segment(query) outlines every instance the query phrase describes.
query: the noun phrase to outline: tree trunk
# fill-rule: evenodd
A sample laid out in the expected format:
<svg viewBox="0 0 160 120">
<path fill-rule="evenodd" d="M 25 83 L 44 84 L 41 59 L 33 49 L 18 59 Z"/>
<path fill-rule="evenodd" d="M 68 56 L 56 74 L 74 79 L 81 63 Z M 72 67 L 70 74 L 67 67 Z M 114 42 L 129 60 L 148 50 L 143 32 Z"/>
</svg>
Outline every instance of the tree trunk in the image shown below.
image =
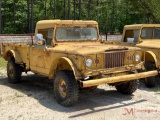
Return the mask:
<svg viewBox="0 0 160 120">
<path fill-rule="evenodd" d="M 54 19 L 56 19 L 56 0 L 54 0 Z"/>
<path fill-rule="evenodd" d="M 92 18 L 90 17 L 91 5 L 91 1 L 93 0 L 88 0 L 88 19 Z"/>
<path fill-rule="evenodd" d="M 111 25 L 111 33 L 109 34 L 114 34 L 114 25 L 115 19 L 114 21 L 115 11 L 115 0 L 113 0 L 112 3 L 112 12 Z"/>
<path fill-rule="evenodd" d="M 80 0 L 79 1 L 79 21 L 81 18 L 81 5 L 82 1 Z"/>
<path fill-rule="evenodd" d="M 99 0 L 97 0 L 97 15 L 96 18 L 97 16 L 97 21 L 99 21 Z"/>
<path fill-rule="evenodd" d="M 28 28 L 28 33 L 32 32 L 31 31 L 30 16 L 30 0 L 27 0 L 27 16 Z"/>
<path fill-rule="evenodd" d="M 70 0 L 68 0 L 68 19 L 70 19 Z"/>
<path fill-rule="evenodd" d="M 47 13 L 46 6 L 46 0 L 44 0 L 44 19 L 48 18 L 47 17 Z"/>
<path fill-rule="evenodd" d="M 76 1 L 74 0 L 73 4 L 74 6 L 74 21 L 76 18 Z"/>
<path fill-rule="evenodd" d="M 66 0 L 64 0 L 64 21 L 66 18 Z"/>
<path fill-rule="evenodd" d="M 49 3 L 50 7 L 50 16 L 53 16 L 52 15 L 52 0 L 50 0 L 50 5 Z M 48 17 L 50 18 L 52 17 Z"/>
<path fill-rule="evenodd" d="M 15 19 L 15 0 L 13 0 L 13 20 L 14 18 L 13 22 L 14 28 L 16 28 Z"/>
<path fill-rule="evenodd" d="M 31 33 L 35 32 L 34 31 L 34 0 L 31 0 Z"/>
</svg>

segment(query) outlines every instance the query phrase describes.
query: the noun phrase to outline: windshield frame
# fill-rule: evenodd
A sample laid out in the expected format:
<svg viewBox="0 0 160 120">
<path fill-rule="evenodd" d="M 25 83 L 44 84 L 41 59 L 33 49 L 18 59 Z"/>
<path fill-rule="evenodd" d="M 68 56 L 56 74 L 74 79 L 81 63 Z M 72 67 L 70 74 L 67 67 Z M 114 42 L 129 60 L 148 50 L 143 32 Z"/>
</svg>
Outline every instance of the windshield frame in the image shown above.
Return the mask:
<svg viewBox="0 0 160 120">
<path fill-rule="evenodd" d="M 128 43 L 131 44 L 135 44 L 139 43 L 140 29 L 136 28 L 137 29 L 125 29 L 123 32 L 122 36 L 122 40 L 121 41 L 128 44 Z"/>
<path fill-rule="evenodd" d="M 54 38 L 56 42 L 85 42 L 86 41 L 95 42 L 99 40 L 99 30 L 97 26 L 98 25 L 56 25 L 55 28 L 54 36 L 55 36 Z M 58 28 L 95 28 L 96 30 L 96 34 L 97 38 L 95 40 L 89 39 L 85 39 L 87 40 L 82 39 L 76 40 L 77 39 L 74 40 L 70 39 L 64 40 L 66 39 L 62 40 L 64 39 L 58 40 L 56 36 L 57 29 Z"/>
</svg>

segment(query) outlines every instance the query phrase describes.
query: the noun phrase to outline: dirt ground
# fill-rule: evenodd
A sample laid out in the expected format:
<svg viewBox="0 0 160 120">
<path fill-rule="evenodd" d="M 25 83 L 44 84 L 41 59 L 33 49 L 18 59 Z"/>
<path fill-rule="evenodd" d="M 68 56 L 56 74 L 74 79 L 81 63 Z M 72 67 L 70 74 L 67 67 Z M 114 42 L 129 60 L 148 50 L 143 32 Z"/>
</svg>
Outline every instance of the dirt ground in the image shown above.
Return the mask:
<svg viewBox="0 0 160 120">
<path fill-rule="evenodd" d="M 160 120 L 160 91 L 160 79 L 157 83 L 156 88 L 149 89 L 145 87 L 143 82 L 140 81 L 139 88 L 133 95 L 129 96 L 118 93 L 115 88 L 107 85 L 101 85 L 96 89 L 92 91 L 81 91 L 79 97 L 78 103 L 74 106 L 67 108 L 62 106 L 57 103 L 53 95 L 52 82 L 45 77 L 37 75 L 30 73 L 27 75 L 24 74 L 22 78 L 22 83 L 18 84 L 9 84 L 7 80 L 6 74 L 6 70 L 0 68 L 0 120 L 140 120 L 144 119 L 145 120 L 149 120 L 153 119 L 156 120 Z"/>
</svg>

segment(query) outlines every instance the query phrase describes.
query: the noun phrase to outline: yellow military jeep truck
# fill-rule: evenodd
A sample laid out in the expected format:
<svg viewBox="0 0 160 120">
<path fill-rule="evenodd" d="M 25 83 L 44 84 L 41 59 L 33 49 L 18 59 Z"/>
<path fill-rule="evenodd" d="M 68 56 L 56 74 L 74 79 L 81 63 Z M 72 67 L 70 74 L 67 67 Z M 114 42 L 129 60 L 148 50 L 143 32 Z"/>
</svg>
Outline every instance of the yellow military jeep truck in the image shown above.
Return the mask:
<svg viewBox="0 0 160 120">
<path fill-rule="evenodd" d="M 137 89 L 138 85 L 138 79 L 157 75 L 159 73 L 156 70 L 147 72 L 137 73 L 137 70 L 144 69 L 143 63 L 143 59 L 142 52 L 140 48 L 132 47 L 128 47 L 115 45 L 105 44 L 102 42 L 99 34 L 98 25 L 96 21 L 87 21 L 59 20 L 43 20 L 36 23 L 35 34 L 35 38 L 31 44 L 6 43 L 2 44 L 2 55 L 4 59 L 8 61 L 7 68 L 8 81 L 14 84 L 20 82 L 21 78 L 21 73 L 24 72 L 31 71 L 43 75 L 48 76 L 53 82 L 54 95 L 58 103 L 64 106 L 70 106 L 76 103 L 78 99 L 78 95 L 80 88 L 88 88 L 95 87 L 102 84 L 107 84 L 115 86 L 118 91 L 125 94 L 131 94 Z"/>
<path fill-rule="evenodd" d="M 135 24 L 133 25 L 125 25 L 124 28 L 122 38 L 122 42 L 124 45 L 129 44 L 129 45 L 138 47 L 143 48 L 141 49 L 145 51 L 144 58 L 145 56 L 145 67 L 147 71 L 153 70 L 156 69 L 160 69 L 160 24 Z M 149 77 L 145 79 L 145 83 L 147 87 L 154 87 L 155 85 L 155 76 L 151 77 Z"/>
</svg>

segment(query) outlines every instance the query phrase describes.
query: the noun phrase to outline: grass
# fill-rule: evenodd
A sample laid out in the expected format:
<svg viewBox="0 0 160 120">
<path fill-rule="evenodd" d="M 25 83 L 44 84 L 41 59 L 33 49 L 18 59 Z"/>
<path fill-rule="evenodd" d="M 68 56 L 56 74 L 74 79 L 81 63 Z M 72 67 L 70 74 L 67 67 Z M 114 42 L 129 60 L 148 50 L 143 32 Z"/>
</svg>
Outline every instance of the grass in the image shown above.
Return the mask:
<svg viewBox="0 0 160 120">
<path fill-rule="evenodd" d="M 0 68 L 6 68 L 7 62 L 8 61 L 5 61 L 1 56 L 0 59 Z"/>
<path fill-rule="evenodd" d="M 19 97 L 24 97 L 24 95 L 23 94 L 19 92 L 15 92 L 14 95 L 14 96 Z"/>
<path fill-rule="evenodd" d="M 154 92 L 160 92 L 160 87 L 155 87 L 154 90 Z"/>
</svg>

